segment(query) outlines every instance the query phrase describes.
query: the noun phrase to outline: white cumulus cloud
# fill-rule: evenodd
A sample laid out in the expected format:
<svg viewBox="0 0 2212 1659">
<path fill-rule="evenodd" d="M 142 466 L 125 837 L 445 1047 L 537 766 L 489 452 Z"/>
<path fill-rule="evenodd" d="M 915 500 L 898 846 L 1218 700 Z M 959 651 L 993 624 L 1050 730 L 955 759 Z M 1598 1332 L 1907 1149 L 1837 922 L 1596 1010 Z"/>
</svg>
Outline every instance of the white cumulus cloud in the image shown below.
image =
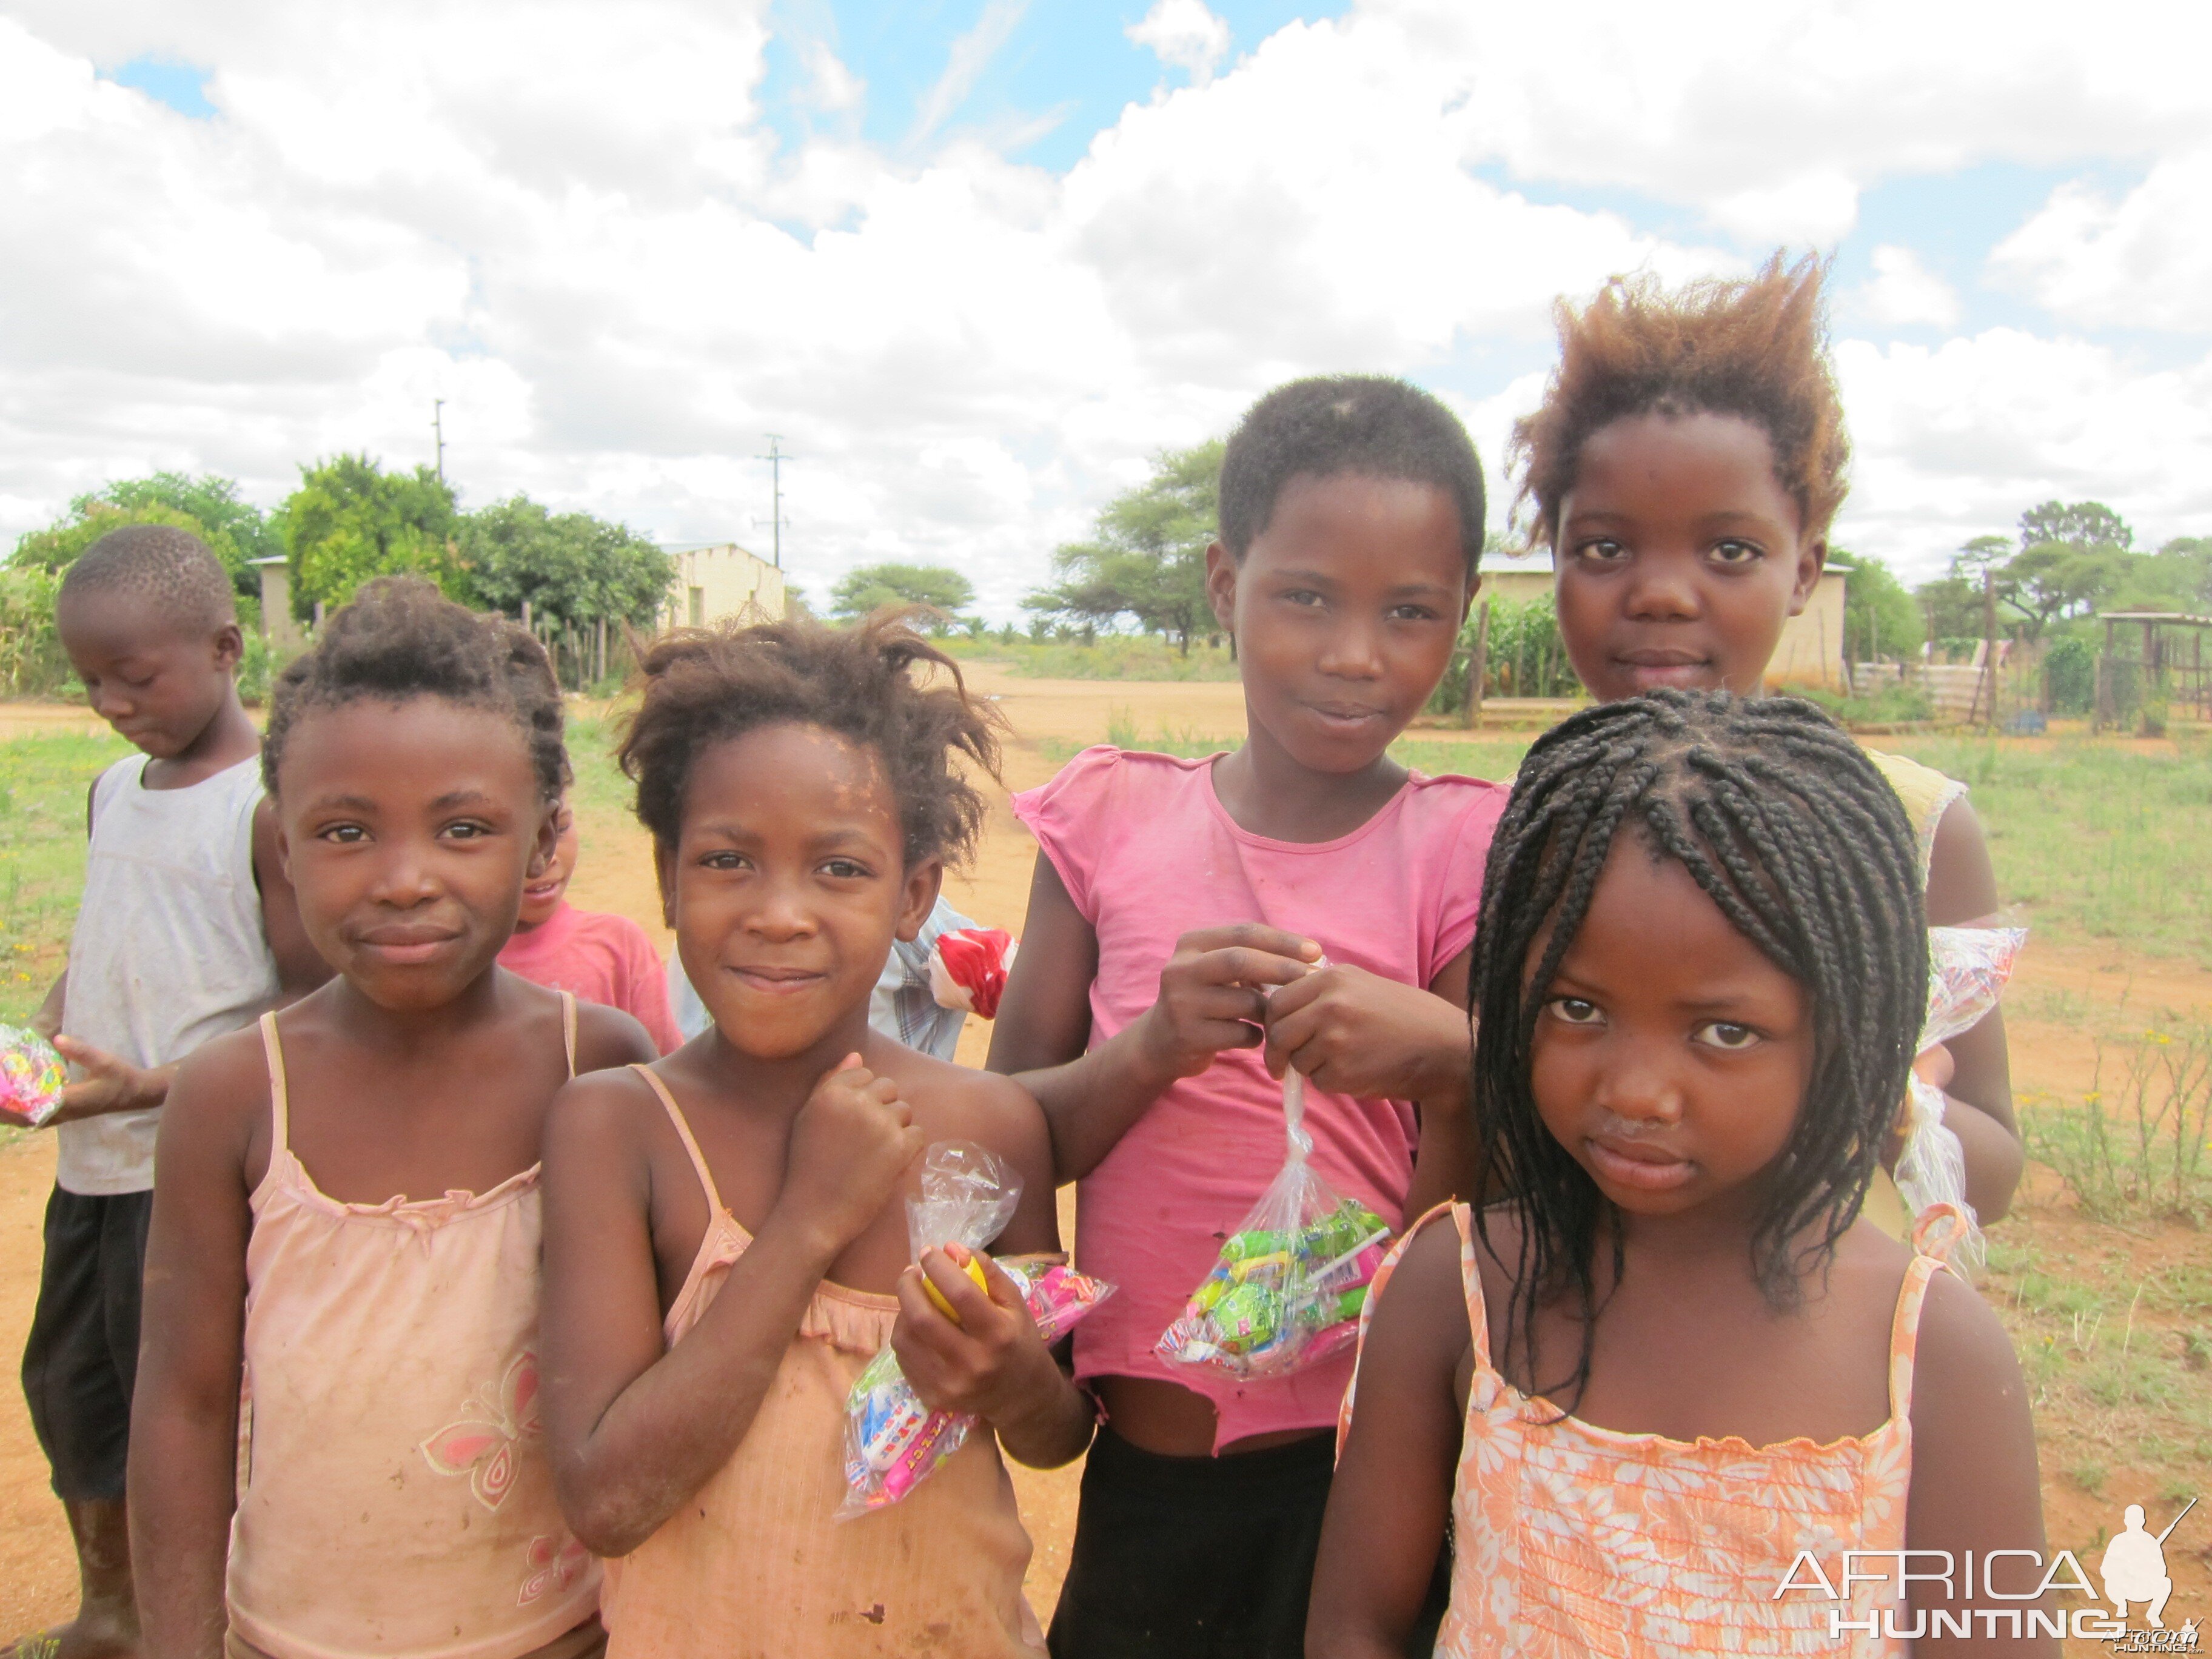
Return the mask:
<svg viewBox="0 0 2212 1659">
<path fill-rule="evenodd" d="M 1913 249 L 1894 244 L 1881 244 L 1869 256 L 1875 275 L 1851 296 L 1859 308 L 1877 322 L 1899 325 L 1927 325 L 1945 328 L 1955 325 L 1960 317 L 1959 298 L 1950 284 L 1928 269 Z"/>
<path fill-rule="evenodd" d="M 1124 31 L 1130 40 L 1153 52 L 1165 66 L 1184 70 L 1196 82 L 1208 80 L 1229 50 L 1231 37 L 1228 24 L 1199 0 L 1157 0 L 1141 20 Z"/>
</svg>

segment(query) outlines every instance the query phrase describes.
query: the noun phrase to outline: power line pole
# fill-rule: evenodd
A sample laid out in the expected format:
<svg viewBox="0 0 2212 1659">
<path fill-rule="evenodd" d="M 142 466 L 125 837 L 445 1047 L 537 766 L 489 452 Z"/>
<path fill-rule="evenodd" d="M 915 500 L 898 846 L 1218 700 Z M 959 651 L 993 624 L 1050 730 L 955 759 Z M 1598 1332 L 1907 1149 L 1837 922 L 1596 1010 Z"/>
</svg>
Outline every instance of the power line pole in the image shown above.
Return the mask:
<svg viewBox="0 0 2212 1659">
<path fill-rule="evenodd" d="M 772 466 L 773 510 L 772 526 L 773 545 L 773 562 L 775 568 L 781 570 L 781 529 L 783 520 L 781 509 L 780 468 L 782 460 L 794 458 L 780 449 L 780 434 L 767 434 L 770 442 L 770 452 L 755 458 L 769 460 Z"/>
<path fill-rule="evenodd" d="M 435 436 L 435 466 L 436 475 L 441 483 L 444 482 L 443 460 L 444 441 L 442 435 L 442 405 L 446 399 L 439 398 L 434 399 L 434 433 Z"/>
</svg>

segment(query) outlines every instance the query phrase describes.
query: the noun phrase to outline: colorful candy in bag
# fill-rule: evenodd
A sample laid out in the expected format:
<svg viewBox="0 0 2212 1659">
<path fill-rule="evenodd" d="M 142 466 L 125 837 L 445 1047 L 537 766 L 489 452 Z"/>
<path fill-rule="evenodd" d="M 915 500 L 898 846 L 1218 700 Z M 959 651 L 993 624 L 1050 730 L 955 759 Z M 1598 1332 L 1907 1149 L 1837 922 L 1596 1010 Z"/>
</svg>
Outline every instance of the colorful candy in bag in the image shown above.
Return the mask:
<svg viewBox="0 0 2212 1659">
<path fill-rule="evenodd" d="M 43 1126 L 58 1109 L 67 1080 L 64 1061 L 52 1045 L 33 1030 L 0 1024 L 0 1108 L 23 1116 L 33 1127 Z"/>
<path fill-rule="evenodd" d="M 1311 1137 L 1303 1128 L 1303 1077 L 1293 1069 L 1285 1079 L 1285 1110 L 1289 1152 L 1284 1165 L 1255 1207 L 1225 1240 L 1214 1265 L 1155 1348 L 1164 1358 L 1186 1364 L 1209 1364 L 1238 1377 L 1276 1376 L 1322 1361 L 1352 1344 L 1368 1288 L 1387 1249 L 1390 1231 L 1377 1214 L 1355 1200 L 1339 1197 L 1310 1166 Z"/>
<path fill-rule="evenodd" d="M 904 1377 L 892 1348 L 887 1343 L 860 1372 L 849 1394 L 845 1443 L 848 1491 L 836 1518 L 848 1520 L 896 1503 L 963 1444 L 976 1419 L 969 1414 L 929 1411 Z M 969 1142 L 940 1142 L 925 1152 L 921 1196 L 908 1200 L 909 1239 L 915 1261 L 927 1249 L 956 1243 L 976 1253 L 1004 1231 L 1018 1204 L 1022 1183 L 997 1158 Z M 997 1265 L 1020 1287 L 1030 1314 L 1047 1343 L 1055 1341 L 1110 1292 L 1112 1286 L 1073 1271 L 1054 1257 L 1026 1256 L 999 1258 Z"/>
<path fill-rule="evenodd" d="M 1922 1054 L 1973 1027 L 1996 1006 L 2026 937 L 2025 928 L 1930 927 L 1929 932 L 1929 981 L 1926 1016 L 1917 1047 Z M 1949 1253 L 1951 1261 L 1964 1271 L 1978 1269 L 1984 1256 L 1984 1239 L 1966 1196 L 1962 1149 L 1955 1132 L 1944 1123 L 1944 1093 L 1915 1074 L 1909 1082 L 1907 1127 L 1893 1176 L 1901 1198 L 1916 1220 L 1938 1204 L 1955 1206 L 1966 1221 L 1965 1232 Z"/>
</svg>

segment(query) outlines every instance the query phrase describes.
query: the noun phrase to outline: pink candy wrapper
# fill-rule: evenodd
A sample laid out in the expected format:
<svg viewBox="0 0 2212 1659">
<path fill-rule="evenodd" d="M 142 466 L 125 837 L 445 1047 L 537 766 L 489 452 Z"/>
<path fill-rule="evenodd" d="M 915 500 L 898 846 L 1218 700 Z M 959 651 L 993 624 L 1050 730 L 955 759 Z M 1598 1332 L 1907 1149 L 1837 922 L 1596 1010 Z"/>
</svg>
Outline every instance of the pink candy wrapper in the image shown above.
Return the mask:
<svg viewBox="0 0 2212 1659">
<path fill-rule="evenodd" d="M 33 1127 L 44 1126 L 59 1109 L 67 1079 L 64 1063 L 56 1050 L 42 1037 L 30 1030 L 0 1024 L 0 1108 L 23 1116 Z"/>
<path fill-rule="evenodd" d="M 929 1411 L 903 1375 L 888 1342 L 862 1370 L 850 1390 L 845 1440 L 848 1492 L 836 1516 L 844 1521 L 896 1503 L 961 1447 L 976 1420 L 972 1415 Z M 957 1243 L 979 1255 L 1003 1231 L 1015 1212 L 1022 1188 L 1021 1180 L 986 1149 L 964 1141 L 933 1144 L 925 1152 L 919 1197 L 908 1200 L 909 1243 L 917 1263 L 926 1249 Z M 1021 1289 L 1030 1313 L 1047 1342 L 1055 1341 L 1112 1291 L 1106 1283 L 1074 1272 L 1052 1256 L 1002 1258 L 997 1263 Z"/>
<path fill-rule="evenodd" d="M 1927 1010 L 1917 1051 L 1923 1054 L 1974 1026 L 1996 1006 L 2026 938 L 2025 928 L 1930 927 L 1930 966 Z M 1985 1243 L 1966 1195 L 1962 1148 L 1956 1134 L 1944 1121 L 1945 1095 L 1915 1074 L 1909 1084 L 1905 1139 L 1893 1174 L 1900 1196 L 1915 1221 L 1938 1205 L 1953 1205 L 1965 1220 L 1964 1231 L 1949 1251 L 1949 1260 L 1964 1272 L 1978 1269 L 1985 1256 Z"/>
</svg>

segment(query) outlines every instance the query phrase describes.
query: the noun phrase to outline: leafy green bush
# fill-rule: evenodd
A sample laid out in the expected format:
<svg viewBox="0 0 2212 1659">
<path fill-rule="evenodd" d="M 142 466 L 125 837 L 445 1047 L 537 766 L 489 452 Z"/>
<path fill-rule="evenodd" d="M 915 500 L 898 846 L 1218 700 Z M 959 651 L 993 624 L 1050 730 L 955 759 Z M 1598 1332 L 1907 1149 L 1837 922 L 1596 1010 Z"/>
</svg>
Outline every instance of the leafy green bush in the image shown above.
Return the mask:
<svg viewBox="0 0 2212 1659">
<path fill-rule="evenodd" d="M 53 696 L 72 681 L 73 674 L 55 628 L 53 603 L 58 578 L 34 565 L 0 568 L 0 695 L 15 698 Z"/>
<path fill-rule="evenodd" d="M 2051 713 L 2063 714 L 2083 714 L 2090 712 L 2094 701 L 2096 649 L 2091 641 L 2077 635 L 2063 635 L 2051 641 L 2043 663 L 2046 696 Z"/>
<path fill-rule="evenodd" d="M 1491 601 L 1485 653 L 1484 694 L 1486 697 L 1565 698 L 1577 696 L 1582 690 L 1559 637 L 1553 601 L 1547 596 L 1523 602 L 1503 599 Z M 1428 706 L 1431 714 L 1449 714 L 1464 708 L 1468 702 L 1468 677 L 1483 611 L 1480 604 L 1469 613 L 1451 664 Z"/>
</svg>

